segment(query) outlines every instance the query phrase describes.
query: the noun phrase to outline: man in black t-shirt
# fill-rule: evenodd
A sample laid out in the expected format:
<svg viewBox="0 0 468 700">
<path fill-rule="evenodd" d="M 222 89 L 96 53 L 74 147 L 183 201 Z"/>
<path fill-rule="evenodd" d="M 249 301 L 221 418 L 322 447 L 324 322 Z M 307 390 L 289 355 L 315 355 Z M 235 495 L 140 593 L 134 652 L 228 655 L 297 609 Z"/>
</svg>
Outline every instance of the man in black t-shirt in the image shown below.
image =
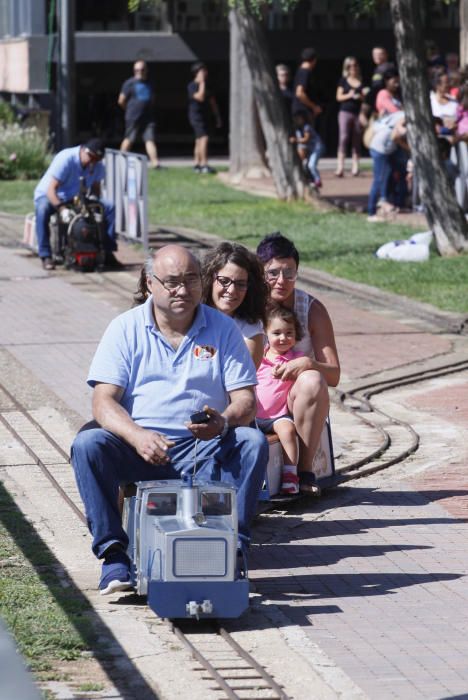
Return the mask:
<svg viewBox="0 0 468 700">
<path fill-rule="evenodd" d="M 187 86 L 188 100 L 188 118 L 195 135 L 194 158 L 194 171 L 198 173 L 212 173 L 216 171 L 208 165 L 208 145 L 210 130 L 210 125 L 212 114 L 217 128 L 221 128 L 221 120 L 218 106 L 216 100 L 207 83 L 208 72 L 205 64 L 197 61 L 191 68 L 193 79 Z"/>
<path fill-rule="evenodd" d="M 317 61 L 315 49 L 311 48 L 305 48 L 301 54 L 301 63 L 296 72 L 294 83 L 292 109 L 292 114 L 294 115 L 301 111 L 305 115 L 308 122 L 313 123 L 316 117 L 322 113 L 322 108 L 318 103 L 317 92 L 314 85 L 313 74 Z"/>
<path fill-rule="evenodd" d="M 128 152 L 141 133 L 144 143 L 152 168 L 160 168 L 155 140 L 154 99 L 154 89 L 147 77 L 148 71 L 146 62 L 142 60 L 137 60 L 133 67 L 134 76 L 123 83 L 118 99 L 118 104 L 125 112 L 125 135 L 121 145 L 120 150 Z"/>
</svg>

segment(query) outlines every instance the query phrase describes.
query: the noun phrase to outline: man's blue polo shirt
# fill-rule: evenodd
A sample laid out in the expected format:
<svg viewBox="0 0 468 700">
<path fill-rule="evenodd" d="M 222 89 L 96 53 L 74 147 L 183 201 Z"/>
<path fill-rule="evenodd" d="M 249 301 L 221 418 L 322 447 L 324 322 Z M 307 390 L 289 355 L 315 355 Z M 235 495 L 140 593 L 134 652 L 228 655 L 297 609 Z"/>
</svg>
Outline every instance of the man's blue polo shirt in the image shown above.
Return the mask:
<svg viewBox="0 0 468 700">
<path fill-rule="evenodd" d="M 144 304 L 120 315 L 112 321 L 106 330 L 94 356 L 88 376 L 88 384 L 93 387 L 97 382 L 109 383 L 124 388 L 121 404 L 137 424 L 160 432 L 173 440 L 191 435 L 184 424 L 192 413 L 201 410 L 205 404 L 221 412 L 228 406 L 228 392 L 257 384 L 256 371 L 244 340 L 235 323 L 231 318 L 210 307 L 200 304 L 193 323 L 178 349 L 174 350 L 157 328 L 152 313 L 152 296 Z"/>
<path fill-rule="evenodd" d="M 80 192 L 80 177 L 84 177 L 85 187 L 88 190 L 94 183 L 99 182 L 104 179 L 105 173 L 105 169 L 102 162 L 92 163 L 85 168 L 81 164 L 79 155 L 81 146 L 77 146 L 71 148 L 65 149 L 56 154 L 49 167 L 37 185 L 34 192 L 34 201 L 46 195 L 52 177 L 59 181 L 60 184 L 57 191 L 57 195 L 61 201 L 69 201 Z"/>
</svg>

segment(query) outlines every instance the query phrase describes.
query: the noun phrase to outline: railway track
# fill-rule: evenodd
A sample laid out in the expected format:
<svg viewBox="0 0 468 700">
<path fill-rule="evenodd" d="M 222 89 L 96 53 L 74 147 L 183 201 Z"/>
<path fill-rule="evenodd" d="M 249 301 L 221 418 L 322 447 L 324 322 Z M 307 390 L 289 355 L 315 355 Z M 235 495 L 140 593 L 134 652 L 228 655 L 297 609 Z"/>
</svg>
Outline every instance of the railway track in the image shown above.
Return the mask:
<svg viewBox="0 0 468 700">
<path fill-rule="evenodd" d="M 203 671 L 202 679 L 215 684 L 209 688 L 221 692 L 223 697 L 233 700 L 288 700 L 288 696 L 267 670 L 256 661 L 252 655 L 239 645 L 228 631 L 215 623 L 202 621 L 198 626 L 182 625 L 167 621 L 173 633 L 190 653 L 199 665 L 196 670 Z M 87 524 L 85 514 L 77 504 L 78 498 L 71 497 L 67 490 L 67 480 L 63 478 L 63 467 L 69 467 L 69 455 L 34 417 L 31 412 L 0 382 L 0 423 L 21 446 L 83 524 Z"/>
<path fill-rule="evenodd" d="M 212 623 L 195 626 L 169 623 L 173 632 L 196 661 L 202 679 L 210 684 L 209 688 L 220 693 L 222 697 L 238 700 L 287 700 L 287 694 L 268 671 L 264 668 L 244 649 L 238 644 L 226 628 Z M 392 417 L 375 406 L 371 397 L 397 388 L 468 370 L 468 360 L 438 366 L 431 369 L 401 375 L 388 380 L 382 380 L 360 385 L 339 395 L 341 406 L 378 433 L 380 440 L 379 444 L 366 455 L 337 469 L 336 484 L 369 475 L 402 461 L 419 448 L 419 437 L 410 424 Z M 60 496 L 83 523 L 87 523 L 85 515 L 77 504 L 78 499 L 69 495 L 69 455 L 34 417 L 31 413 L 4 385 L 0 384 L 0 424 L 21 446 L 38 466 Z M 68 482 L 62 475 L 68 471 Z"/>
</svg>

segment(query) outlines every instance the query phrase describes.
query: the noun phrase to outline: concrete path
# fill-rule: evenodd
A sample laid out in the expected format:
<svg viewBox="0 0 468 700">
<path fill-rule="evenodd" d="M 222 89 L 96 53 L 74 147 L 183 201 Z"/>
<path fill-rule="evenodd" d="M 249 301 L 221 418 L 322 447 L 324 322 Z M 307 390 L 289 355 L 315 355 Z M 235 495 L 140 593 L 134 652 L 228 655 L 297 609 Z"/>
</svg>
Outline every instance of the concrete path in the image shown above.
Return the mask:
<svg viewBox="0 0 468 700">
<path fill-rule="evenodd" d="M 296 700 L 315 698 L 427 699 L 468 698 L 468 556 L 468 501 L 466 427 L 468 416 L 468 377 L 466 372 L 385 393 L 377 401 L 389 414 L 410 422 L 421 436 L 420 450 L 403 464 L 331 491 L 322 498 L 263 515 L 257 520 L 251 558 L 252 610 L 232 626 L 237 639 L 257 656 Z M 11 219 L 0 219 L 0 364 L 3 385 L 27 404 L 33 414 L 65 449 L 78 425 L 90 417 L 90 395 L 85 383 L 88 366 L 103 329 L 116 314 L 130 306 L 137 268 L 111 275 L 129 294 L 111 295 L 96 273 L 94 284 L 71 272 L 45 273 L 31 255 L 12 244 L 12 232 L 21 227 Z M 95 590 L 100 567 L 89 552 L 90 539 L 84 528 L 6 431 L 0 435 L 0 477 L 64 568 L 73 583 L 95 606 L 106 637 L 112 641 L 116 662 L 107 672 L 106 697 L 212 698 L 216 696 L 175 643 L 165 625 L 127 595 L 111 601 L 99 599 Z M 361 380 L 466 356 L 468 338 L 446 331 L 418 313 L 418 306 L 376 305 L 337 291 L 315 291 L 328 307 L 334 323 L 343 367 L 343 387 L 351 387 Z M 344 452 L 367 435 L 356 420 L 354 424 L 334 403 L 331 414 L 334 432 Z M 51 454 L 47 458 L 59 480 L 74 498 L 77 494 L 69 467 Z M 116 671 L 119 665 L 138 679 L 133 694 Z M 134 262 L 135 253 L 121 244 L 119 258 Z M 66 690 L 49 687 L 57 699 Z M 70 698 L 82 697 L 68 690 Z"/>
</svg>

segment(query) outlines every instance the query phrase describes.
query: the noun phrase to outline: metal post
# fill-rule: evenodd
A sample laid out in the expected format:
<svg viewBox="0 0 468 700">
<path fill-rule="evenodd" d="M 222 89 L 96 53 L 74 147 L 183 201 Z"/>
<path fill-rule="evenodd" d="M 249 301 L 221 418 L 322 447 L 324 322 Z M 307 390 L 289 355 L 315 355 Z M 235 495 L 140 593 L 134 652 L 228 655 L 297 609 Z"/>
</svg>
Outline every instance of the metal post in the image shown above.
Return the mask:
<svg viewBox="0 0 468 700">
<path fill-rule="evenodd" d="M 59 15 L 58 19 L 59 39 L 59 59 L 58 82 L 58 92 L 60 148 L 68 147 L 74 144 L 75 132 L 75 0 L 59 0 L 58 5 Z"/>
</svg>

